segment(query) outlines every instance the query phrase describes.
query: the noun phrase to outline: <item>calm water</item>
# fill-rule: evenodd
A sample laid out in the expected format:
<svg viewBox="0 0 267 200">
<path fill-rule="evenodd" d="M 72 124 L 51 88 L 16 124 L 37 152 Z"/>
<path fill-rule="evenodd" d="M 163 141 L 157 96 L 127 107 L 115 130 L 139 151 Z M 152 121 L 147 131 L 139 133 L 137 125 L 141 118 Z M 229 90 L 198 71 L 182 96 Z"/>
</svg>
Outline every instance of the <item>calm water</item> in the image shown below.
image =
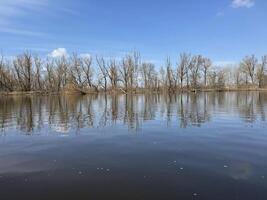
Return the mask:
<svg viewBox="0 0 267 200">
<path fill-rule="evenodd" d="M 0 98 L 0 199 L 6 200 L 13 199 L 65 199 L 87 199 L 100 200 L 104 199 L 161 200 L 184 199 L 193 200 L 197 199 L 210 200 L 267 200 L 267 93 L 251 92 L 229 93 L 205 93 L 187 95 L 163 96 L 159 95 L 121 96 L 108 96 L 60 97 L 56 96 L 48 97 L 10 97 Z"/>
</svg>

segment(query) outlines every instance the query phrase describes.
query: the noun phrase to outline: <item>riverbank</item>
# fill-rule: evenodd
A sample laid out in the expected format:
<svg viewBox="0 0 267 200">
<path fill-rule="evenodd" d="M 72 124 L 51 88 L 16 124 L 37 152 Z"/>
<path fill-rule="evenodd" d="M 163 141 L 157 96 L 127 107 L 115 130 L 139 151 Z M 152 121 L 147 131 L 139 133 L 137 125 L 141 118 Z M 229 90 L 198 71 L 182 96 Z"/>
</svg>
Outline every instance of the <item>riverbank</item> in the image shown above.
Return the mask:
<svg viewBox="0 0 267 200">
<path fill-rule="evenodd" d="M 57 92 L 51 91 L 33 91 L 25 92 L 21 91 L 7 92 L 0 92 L 0 97 L 3 96 L 23 96 L 21 95 L 29 96 L 36 95 L 40 96 L 53 95 L 86 95 L 105 94 L 109 94 L 107 95 L 116 94 L 138 94 L 159 93 L 164 93 L 168 94 L 168 93 L 172 94 L 177 93 L 189 93 L 210 92 L 234 92 L 243 91 L 241 92 L 248 91 L 256 91 L 267 92 L 267 88 L 233 88 L 215 89 L 208 88 L 204 89 L 194 89 L 174 90 L 172 91 L 158 90 L 140 89 L 127 92 L 123 90 L 115 90 L 117 91 L 112 90 L 108 91 L 97 91 L 99 92 L 94 91 L 90 91 L 72 90 L 65 90 Z"/>
</svg>

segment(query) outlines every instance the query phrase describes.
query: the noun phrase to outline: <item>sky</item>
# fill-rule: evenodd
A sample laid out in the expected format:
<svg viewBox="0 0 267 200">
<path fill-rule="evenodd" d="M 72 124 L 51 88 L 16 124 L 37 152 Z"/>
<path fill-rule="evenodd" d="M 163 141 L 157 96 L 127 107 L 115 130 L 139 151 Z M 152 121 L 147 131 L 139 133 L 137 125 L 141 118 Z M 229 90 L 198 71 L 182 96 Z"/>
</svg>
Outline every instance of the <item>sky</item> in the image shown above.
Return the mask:
<svg viewBox="0 0 267 200">
<path fill-rule="evenodd" d="M 261 56 L 267 53 L 267 28 L 266 24 L 267 14 L 267 0 L 152 0 L 43 0 L 0 0 L 0 52 L 6 56 L 15 56 L 26 50 L 39 55 L 57 57 L 63 55 L 69 55 L 75 52 L 84 55 L 99 55 L 119 58 L 131 51 L 139 51 L 144 59 L 156 63 L 160 63 L 168 56 L 175 60 L 183 52 L 194 54 L 201 54 L 211 58 L 215 62 L 219 64 L 235 63 L 247 55 L 254 54 Z"/>
</svg>

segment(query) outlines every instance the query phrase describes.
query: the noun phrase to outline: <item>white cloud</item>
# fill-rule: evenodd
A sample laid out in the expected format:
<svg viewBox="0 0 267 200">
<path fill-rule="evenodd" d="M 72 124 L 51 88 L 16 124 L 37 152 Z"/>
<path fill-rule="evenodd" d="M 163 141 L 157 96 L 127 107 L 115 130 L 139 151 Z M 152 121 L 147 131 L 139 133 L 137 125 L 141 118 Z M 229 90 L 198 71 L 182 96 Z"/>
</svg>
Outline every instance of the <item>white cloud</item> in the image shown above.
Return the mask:
<svg viewBox="0 0 267 200">
<path fill-rule="evenodd" d="M 250 8 L 254 6 L 255 4 L 254 0 L 233 0 L 231 6 L 234 8 L 239 8 L 243 7 Z"/>
<path fill-rule="evenodd" d="M 32 36 L 41 36 L 45 35 L 45 33 L 32 31 L 28 30 L 19 29 L 15 28 L 1 27 L 0 28 L 0 32 L 5 33 L 13 34 L 17 35 Z"/>
<path fill-rule="evenodd" d="M 34 30 L 29 30 L 26 28 L 28 24 L 26 23 L 21 23 L 22 19 L 30 18 L 34 18 L 34 15 L 42 13 L 49 14 L 59 13 L 60 14 L 65 13 L 71 15 L 80 15 L 80 13 L 72 9 L 63 6 L 58 4 L 61 1 L 43 0 L 0 0 L 0 32 L 13 34 L 20 35 L 39 36 L 44 34 Z"/>
<path fill-rule="evenodd" d="M 92 57 L 91 54 L 87 53 L 84 53 L 80 54 L 80 57 L 85 58 L 91 58 Z"/>
<path fill-rule="evenodd" d="M 19 28 L 22 27 L 20 24 L 16 23 L 17 19 L 21 19 L 22 17 L 31 15 L 33 13 L 31 12 L 36 12 L 43 8 L 47 6 L 49 0 L 0 0 L 0 32 L 5 33 L 7 33 L 19 35 L 38 36 L 43 35 L 43 33 L 38 32 L 30 30 L 23 29 Z"/>
<path fill-rule="evenodd" d="M 68 53 L 66 49 L 64 48 L 58 48 L 54 50 L 47 56 L 54 58 L 59 58 L 65 56 L 63 57 L 68 57 Z"/>
<path fill-rule="evenodd" d="M 5 22 L 5 23 L 9 22 L 13 19 L 19 16 L 29 14 L 29 11 L 36 11 L 39 9 L 48 5 L 48 0 L 5 0 L 0 0 L 0 13 L 1 23 Z"/>
</svg>

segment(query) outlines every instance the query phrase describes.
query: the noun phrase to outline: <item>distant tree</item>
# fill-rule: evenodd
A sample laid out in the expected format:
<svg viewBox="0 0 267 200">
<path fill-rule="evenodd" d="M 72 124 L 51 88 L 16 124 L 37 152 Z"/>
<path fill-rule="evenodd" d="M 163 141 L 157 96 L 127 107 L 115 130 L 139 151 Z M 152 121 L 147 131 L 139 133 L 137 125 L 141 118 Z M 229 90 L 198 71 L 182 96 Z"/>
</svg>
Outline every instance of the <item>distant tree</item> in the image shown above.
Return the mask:
<svg viewBox="0 0 267 200">
<path fill-rule="evenodd" d="M 77 54 L 73 54 L 71 58 L 70 67 L 70 75 L 72 83 L 76 86 L 83 89 L 85 82 L 82 69 L 82 63 L 81 58 L 78 57 Z"/>
<path fill-rule="evenodd" d="M 242 79 L 241 75 L 241 71 L 240 68 L 238 68 L 234 70 L 234 83 L 238 88 L 240 86 Z"/>
<path fill-rule="evenodd" d="M 164 90 L 165 90 L 167 82 L 166 77 L 166 71 L 164 67 L 161 67 L 159 71 L 159 84 L 163 91 Z"/>
<path fill-rule="evenodd" d="M 215 88 L 216 88 L 217 74 L 216 70 L 211 70 L 213 71 L 209 72 L 207 78 L 208 76 L 208 82 L 210 87 Z"/>
<path fill-rule="evenodd" d="M 119 77 L 118 67 L 116 62 L 113 58 L 108 64 L 108 70 L 107 68 L 108 75 L 111 85 L 112 90 L 113 90 L 117 89 L 118 85 Z"/>
<path fill-rule="evenodd" d="M 262 57 L 262 61 L 259 65 L 257 71 L 257 76 L 259 88 L 260 88 L 264 87 L 264 83 L 265 75 L 267 71 L 267 55 L 266 55 Z"/>
<path fill-rule="evenodd" d="M 136 52 L 135 52 L 131 55 L 127 55 L 127 56 L 123 58 L 121 68 L 119 69 L 121 77 L 124 87 L 125 91 L 131 91 L 134 89 L 134 85 L 137 85 L 138 73 L 138 68 L 140 64 L 140 54 Z"/>
<path fill-rule="evenodd" d="M 258 61 L 256 57 L 254 56 L 256 55 L 251 55 L 253 56 L 248 56 L 243 59 L 241 63 L 241 67 L 246 76 L 246 78 L 247 80 L 247 77 L 250 77 L 251 83 L 254 84 L 256 72 L 257 64 L 258 66 Z M 246 80 L 246 84 L 248 81 Z"/>
<path fill-rule="evenodd" d="M 225 83 L 226 82 L 225 78 L 226 80 L 225 75 L 225 71 L 223 70 L 219 70 L 217 73 L 217 87 L 218 89 L 222 89 L 225 87 Z"/>
<path fill-rule="evenodd" d="M 169 56 L 166 60 L 166 74 L 167 72 L 166 77 L 167 75 L 166 80 L 166 84 L 168 88 L 169 93 L 170 92 L 173 91 L 174 83 L 173 71 L 171 62 Z"/>
<path fill-rule="evenodd" d="M 144 88 L 146 89 L 150 89 L 155 86 L 155 84 L 158 84 L 154 82 L 156 81 L 157 82 L 158 81 L 154 79 L 158 76 L 156 76 L 155 67 L 153 64 L 149 63 L 142 63 L 140 71 L 141 71 L 142 78 L 144 83 Z"/>
<path fill-rule="evenodd" d="M 19 83 L 20 87 L 23 91 L 31 91 L 32 89 L 32 83 L 33 67 L 32 56 L 31 54 L 27 52 L 22 55 L 17 57 L 13 62 L 14 68 L 15 69 L 17 82 Z"/>
<path fill-rule="evenodd" d="M 69 65 L 70 65 L 67 59 L 63 55 L 63 57 L 56 59 L 54 63 L 55 63 L 55 71 L 53 69 L 53 72 L 55 72 L 54 76 L 54 81 L 56 89 L 58 92 L 67 85 L 69 78 Z"/>
<path fill-rule="evenodd" d="M 7 66 L 8 64 L 4 62 L 4 58 L 2 54 L 0 57 L 0 92 L 1 90 L 5 91 L 9 91 L 9 92 L 13 91 L 14 87 L 14 79 L 12 73 L 8 68 Z"/>
<path fill-rule="evenodd" d="M 80 60 L 82 61 L 81 63 L 81 67 L 85 77 L 87 85 L 91 88 L 93 88 L 97 91 L 98 91 L 97 87 L 93 82 L 94 74 L 93 65 L 92 67 L 93 60 L 91 56 L 90 57 L 86 56 L 88 57 L 84 57 Z"/>
<path fill-rule="evenodd" d="M 212 61 L 208 58 L 203 58 L 203 62 L 202 60 L 203 64 L 203 67 L 201 68 L 203 72 L 204 78 L 204 86 L 207 86 L 207 78 L 208 72 L 212 65 Z"/>
<path fill-rule="evenodd" d="M 43 90 L 42 72 L 42 63 L 43 65 L 41 58 L 37 56 L 34 57 L 35 71 L 35 82 L 36 82 L 35 84 L 37 89 L 39 90 Z"/>
<path fill-rule="evenodd" d="M 184 79 L 186 78 L 186 74 L 188 73 L 191 57 L 190 54 L 183 53 L 181 54 L 180 55 L 180 62 L 176 65 L 178 65 L 178 69 L 177 70 L 180 83 L 180 87 L 182 90 L 184 83 Z"/>
<path fill-rule="evenodd" d="M 96 56 L 95 63 L 91 57 L 82 57 L 75 54 L 69 57 L 52 58 L 50 57 L 43 59 L 37 56 L 32 56 L 29 51 L 10 60 L 0 56 L 0 92 L 5 91 L 38 91 L 59 92 L 68 88 L 66 85 L 71 84 L 83 89 L 93 89 L 98 93 L 102 87 L 104 92 L 113 91 L 117 91 L 121 90 L 125 93 L 131 93 L 143 89 L 149 89 L 149 91 L 163 91 L 172 93 L 182 89 L 193 90 L 203 89 L 203 87 L 218 88 L 222 89 L 228 86 L 234 86 L 238 87 L 251 84 L 255 87 L 261 88 L 265 87 L 267 80 L 267 55 L 263 56 L 260 63 L 255 55 L 245 57 L 240 63 L 239 67 L 236 69 L 225 67 L 217 69 L 212 69 L 212 61 L 208 58 L 198 55 L 192 56 L 186 53 L 181 54 L 175 67 L 173 66 L 170 58 L 168 57 L 164 66 L 159 69 L 152 63 L 148 62 L 142 62 L 140 54 L 136 52 L 127 55 L 120 61 L 113 59 L 109 60 Z"/>
<path fill-rule="evenodd" d="M 107 91 L 108 83 L 108 71 L 105 59 L 102 57 L 98 58 L 100 57 L 96 57 L 96 60 L 101 73 L 101 76 L 104 81 L 104 89 L 105 93 Z"/>
<path fill-rule="evenodd" d="M 191 79 L 191 86 L 193 89 L 197 89 L 199 86 L 199 85 L 200 71 L 203 64 L 203 59 L 201 55 L 197 55 L 199 56 L 194 56 L 191 60 L 189 67 Z"/>
</svg>

